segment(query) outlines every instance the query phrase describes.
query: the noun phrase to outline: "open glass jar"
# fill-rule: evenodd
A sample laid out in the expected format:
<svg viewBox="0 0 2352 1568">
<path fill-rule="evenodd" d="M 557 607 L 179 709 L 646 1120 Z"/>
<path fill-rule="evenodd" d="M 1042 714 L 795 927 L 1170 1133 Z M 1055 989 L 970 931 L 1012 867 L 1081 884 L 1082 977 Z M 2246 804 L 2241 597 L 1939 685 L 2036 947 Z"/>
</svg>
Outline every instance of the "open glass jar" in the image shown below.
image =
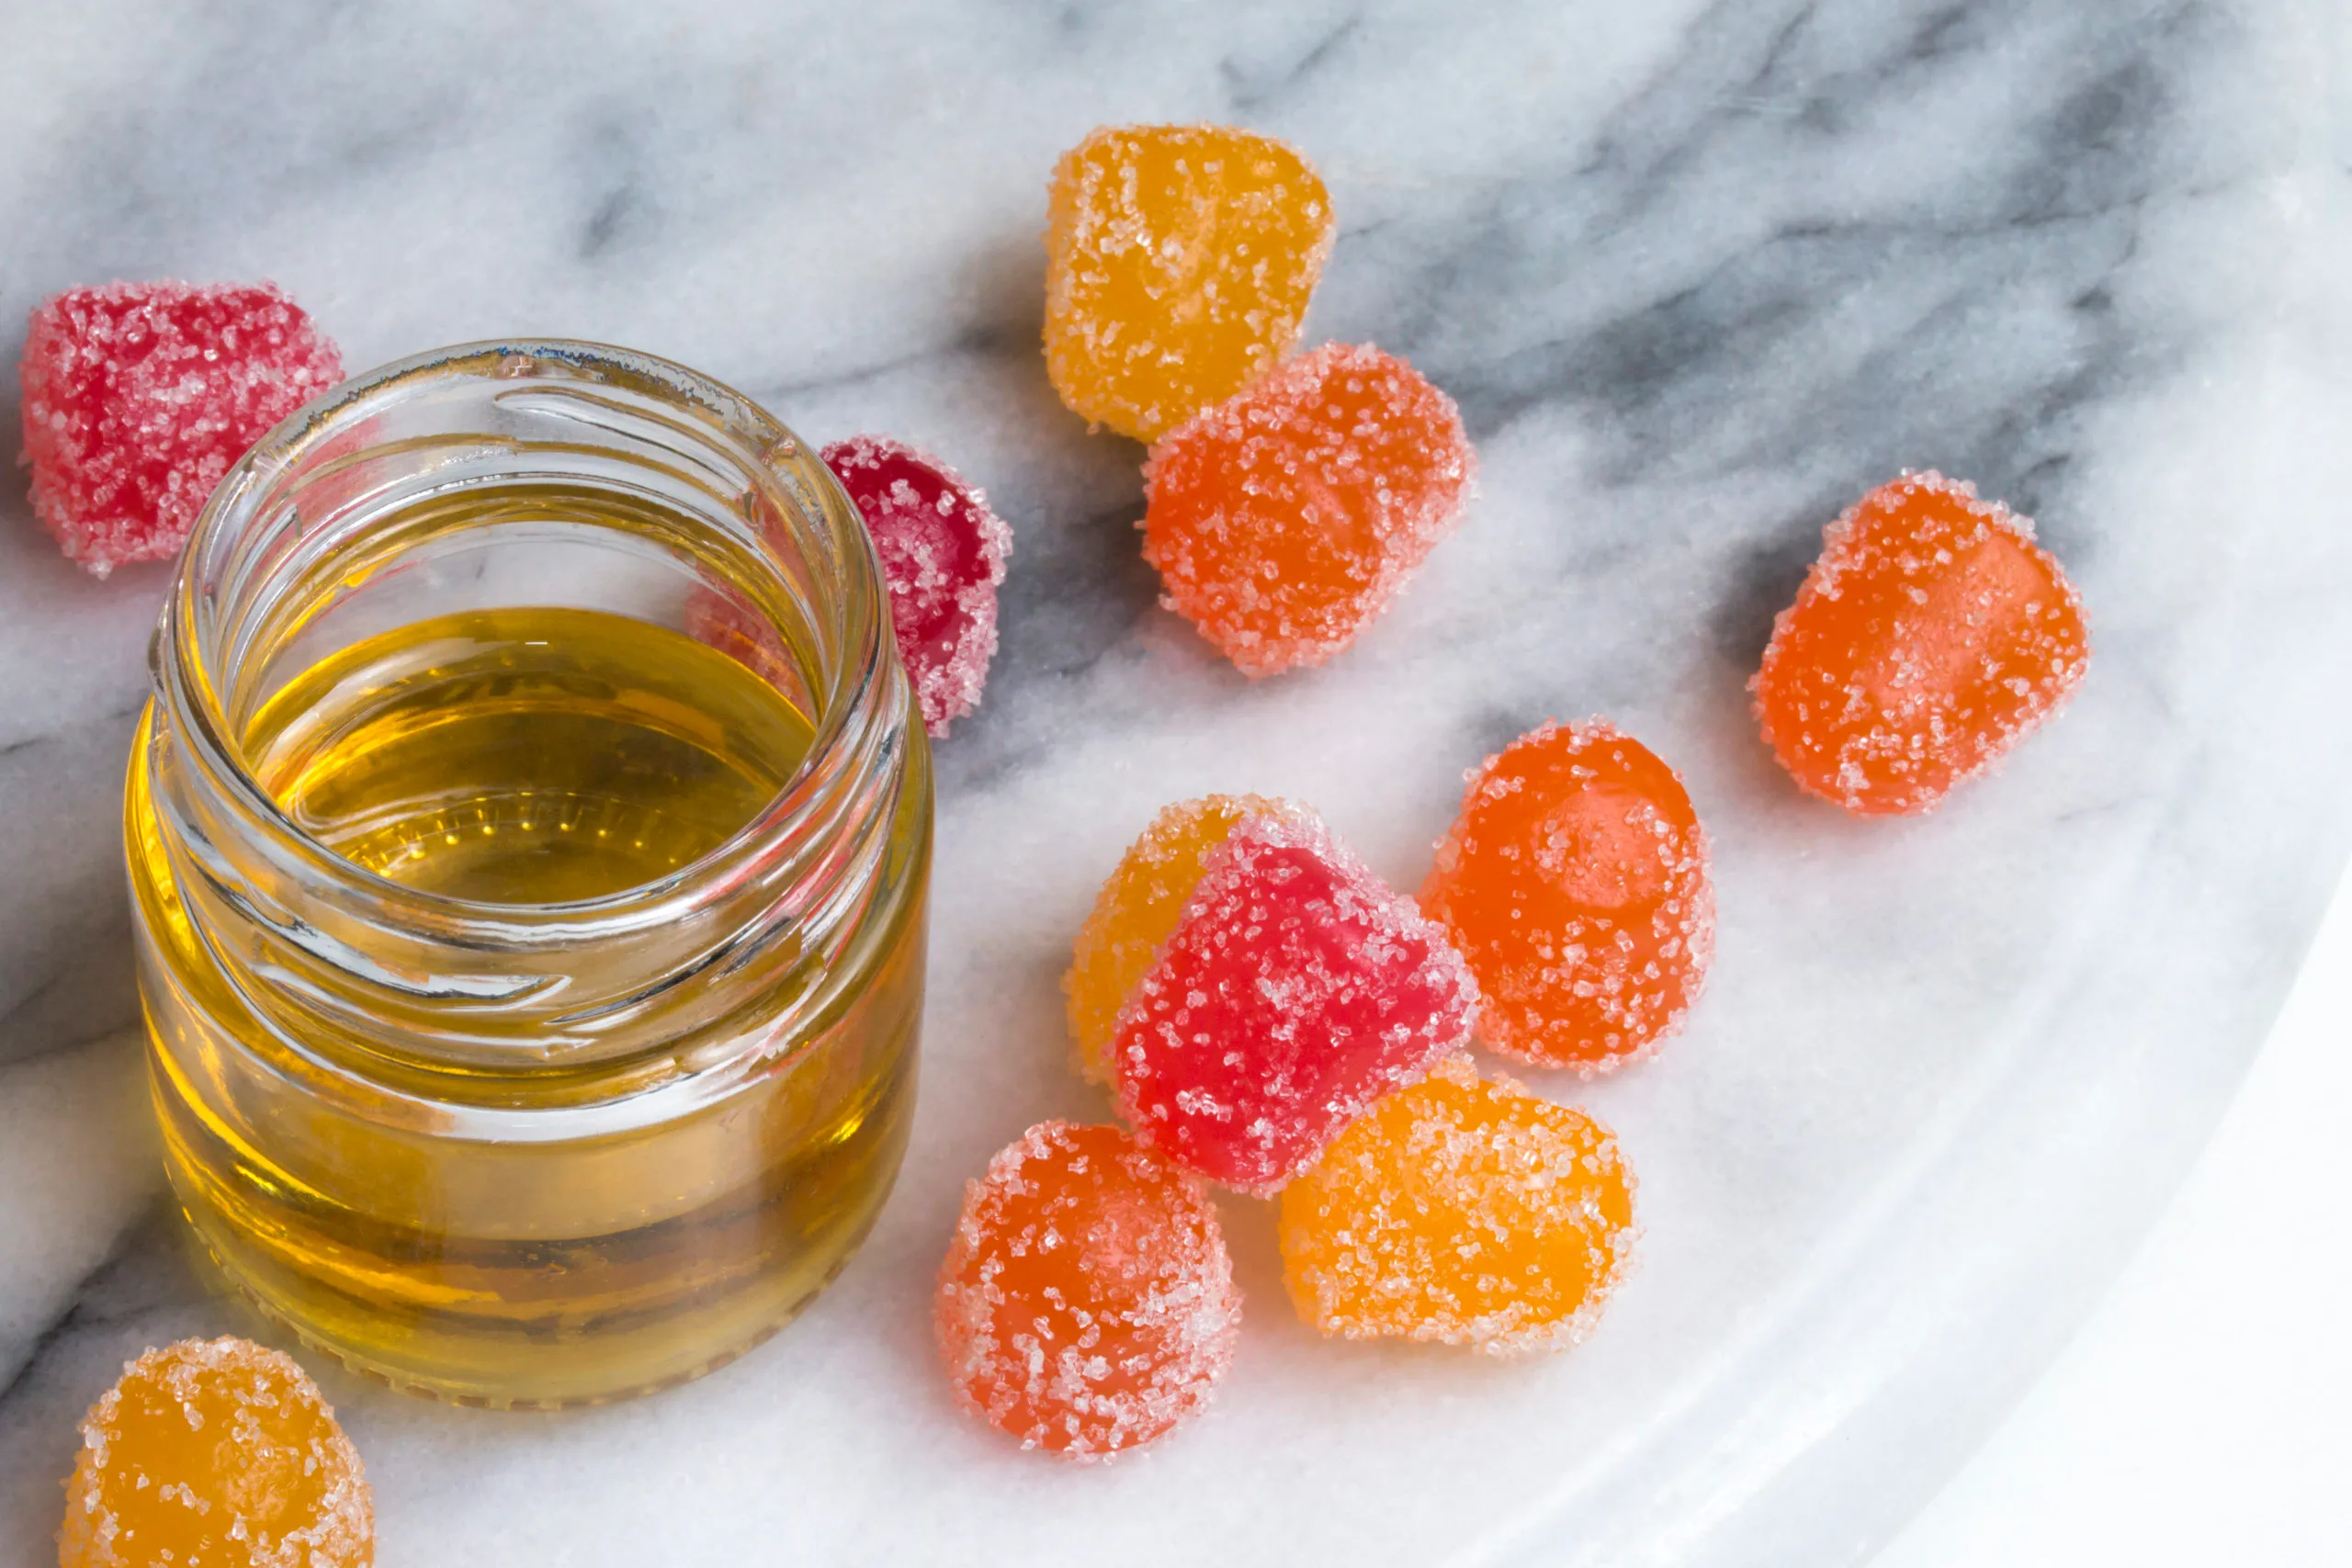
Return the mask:
<svg viewBox="0 0 2352 1568">
<path fill-rule="evenodd" d="M 154 694 L 133 749 L 125 808 L 154 1094 L 174 1190 L 209 1252 L 263 1308 L 363 1371 L 463 1403 L 546 1406 L 621 1397 L 699 1374 L 773 1333 L 833 1275 L 870 1225 L 897 1171 L 913 1101 L 932 818 L 929 764 L 870 543 L 852 505 L 813 453 L 751 401 L 681 367 L 600 344 L 532 342 L 458 346 L 382 367 L 313 402 L 265 439 L 222 482 L 196 527 L 153 643 Z"/>
</svg>

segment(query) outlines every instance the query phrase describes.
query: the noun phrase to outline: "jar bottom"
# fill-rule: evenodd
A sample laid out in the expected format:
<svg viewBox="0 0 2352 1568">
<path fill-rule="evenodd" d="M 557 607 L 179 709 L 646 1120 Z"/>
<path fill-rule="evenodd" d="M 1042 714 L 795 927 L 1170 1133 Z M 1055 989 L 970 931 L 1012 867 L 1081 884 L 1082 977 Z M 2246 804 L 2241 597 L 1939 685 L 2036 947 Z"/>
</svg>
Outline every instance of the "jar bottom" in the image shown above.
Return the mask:
<svg viewBox="0 0 2352 1568">
<path fill-rule="evenodd" d="M 548 1411 L 622 1402 L 692 1381 L 739 1359 L 788 1325 L 841 1272 L 880 1215 L 903 1156 L 913 1105 L 912 1052 L 824 1170 L 784 1172 L 739 1201 L 594 1241 L 510 1239 L 469 1247 L 444 1238 L 435 1250 L 459 1259 L 452 1268 L 420 1268 L 416 1257 L 363 1256 L 312 1226 L 291 1223 L 283 1204 L 244 1197 L 206 1153 L 160 1074 L 154 1082 L 168 1179 L 204 1255 L 263 1315 L 357 1373 L 405 1393 L 470 1408 Z M 625 1290 L 598 1277 L 597 1258 L 626 1273 Z"/>
</svg>

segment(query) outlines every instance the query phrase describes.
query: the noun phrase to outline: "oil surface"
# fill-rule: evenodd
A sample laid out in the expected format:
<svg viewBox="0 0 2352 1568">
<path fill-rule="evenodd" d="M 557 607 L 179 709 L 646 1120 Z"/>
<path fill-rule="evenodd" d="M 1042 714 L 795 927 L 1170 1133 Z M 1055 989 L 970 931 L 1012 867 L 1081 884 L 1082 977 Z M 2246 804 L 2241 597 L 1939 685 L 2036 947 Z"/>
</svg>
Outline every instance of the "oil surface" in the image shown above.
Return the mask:
<svg viewBox="0 0 2352 1568">
<path fill-rule="evenodd" d="M 594 899 L 658 880 L 708 853 L 752 819 L 789 780 L 812 738 L 809 722 L 741 663 L 673 629 L 603 611 L 537 607 L 456 613 L 377 635 L 311 667 L 273 695 L 250 726 L 243 748 L 253 774 L 307 834 L 369 870 L 411 887 L 476 902 L 539 905 Z"/>
<path fill-rule="evenodd" d="M 142 979 L 167 1164 L 181 1202 L 213 1256 L 264 1307 L 362 1371 L 464 1404 L 558 1405 L 637 1393 L 707 1371 L 772 1332 L 831 1276 L 873 1220 L 895 1174 L 911 1110 L 929 836 L 929 784 L 919 743 L 890 831 L 899 893 L 877 900 L 866 931 L 788 1039 L 759 1047 L 774 1062 L 720 1095 L 674 1100 L 628 1089 L 592 1134 L 516 1136 L 513 1116 L 542 1090 L 527 1070 L 493 1082 L 499 1121 L 463 1102 L 426 1114 L 364 1073 L 319 1072 L 332 1042 L 291 1052 L 250 1006 L 254 976 L 232 976 L 188 918 L 154 816 L 143 727 L 129 784 L 130 861 L 142 915 Z M 787 784 L 811 740 L 809 719 L 746 667 L 676 631 L 601 612 L 532 608 L 437 616 L 356 644 L 302 671 L 262 705 L 242 739 L 248 768 L 290 818 L 319 841 L 390 881 L 455 898 L 503 906 L 574 904 L 662 878 L 724 847 Z M 568 1106 L 584 1094 L 577 1075 L 560 1080 Z"/>
</svg>

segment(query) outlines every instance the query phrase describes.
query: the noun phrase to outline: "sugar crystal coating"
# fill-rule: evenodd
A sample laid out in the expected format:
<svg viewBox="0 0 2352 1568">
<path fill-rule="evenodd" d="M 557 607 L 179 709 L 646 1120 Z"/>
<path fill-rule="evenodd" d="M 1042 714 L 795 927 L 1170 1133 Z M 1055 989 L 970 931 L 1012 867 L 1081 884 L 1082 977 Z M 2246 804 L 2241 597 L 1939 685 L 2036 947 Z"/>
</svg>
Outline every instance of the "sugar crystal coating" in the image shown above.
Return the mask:
<svg viewBox="0 0 2352 1568">
<path fill-rule="evenodd" d="M 1151 1440 L 1204 1408 L 1231 1362 L 1241 1306 L 1215 1211 L 1196 1180 L 1117 1127 L 1040 1122 L 993 1158 L 984 1178 L 971 1182 L 942 1272 L 935 1305 L 935 1330 L 955 1393 L 967 1408 L 1022 1443 L 1081 1461 L 1102 1460 Z"/>
<path fill-rule="evenodd" d="M 315 1384 L 289 1357 L 240 1338 L 182 1341 L 141 1355 L 86 1415 L 58 1544 L 61 1568 L 141 1568 L 169 1562 L 195 1568 L 365 1568 L 374 1557 L 373 1500 L 358 1457 Z"/>
<path fill-rule="evenodd" d="M 1826 529 L 1824 547 L 1793 604 L 1780 615 L 1752 688 L 1764 739 L 1802 788 L 1860 815 L 1917 813 L 1933 809 L 1954 786 L 1982 773 L 2063 706 L 2087 671 L 2088 637 L 2079 597 L 2056 559 L 2034 543 L 2030 521 L 1977 498 L 1972 486 L 1931 472 L 1909 473 L 1871 491 Z"/>
<path fill-rule="evenodd" d="M 1678 1028 L 1702 985 L 1713 953 L 1713 902 L 1706 836 L 1679 775 L 1654 753 L 1605 721 L 1573 726 L 1543 725 L 1471 771 L 1460 815 L 1440 844 L 1420 900 L 1430 918 L 1445 927 L 1476 975 L 1482 995 L 1481 1034 L 1494 1048 L 1532 1064 L 1603 1071 L 1648 1048 Z"/>
<path fill-rule="evenodd" d="M 1564 1348 L 1586 1337 L 1633 1256 L 1633 1179 L 1609 1130 L 1578 1111 L 1545 1101 L 1507 1079 L 1481 1080 L 1464 1057 L 1440 1064 L 1424 1081 L 1383 1101 L 1344 1133 L 1280 1195 L 1279 1235 L 1286 1287 L 1303 1320 L 1325 1334 L 1356 1338 L 1386 1337 L 1471 1346 L 1493 1355 Z"/>
<path fill-rule="evenodd" d="M 1256 677 L 1323 662 L 1343 649 L 1383 611 L 1457 517 L 1471 483 L 1476 460 L 1453 402 L 1405 363 L 1373 347 L 1328 344 L 1295 359 L 1170 433 L 1153 448 L 1147 468 L 1146 556 L 1164 580 L 1166 605 L 1185 616 L 1246 674 Z"/>
<path fill-rule="evenodd" d="M 338 352 L 298 306 L 270 284 L 201 286 L 163 280 L 74 288 L 51 299 L 32 311 L 21 363 L 22 423 L 34 510 L 68 558 L 100 577 L 124 563 L 169 558 L 184 544 L 205 502 L 232 464 L 288 414 L 344 378 Z"/>
<path fill-rule="evenodd" d="M 1138 1136 L 1197 1174 L 1248 1193 L 1272 1192 L 1376 1099 L 1417 1080 L 1430 1064 L 1465 1043 L 1476 1008 L 1476 984 L 1441 931 L 1384 885 L 1312 818 L 1264 815 L 1241 820 L 1214 852 L 1172 931 L 1118 1016 L 1113 1058 L 1122 1111 Z"/>
<path fill-rule="evenodd" d="M 1101 889 L 1095 905 L 1075 940 L 1072 964 L 1064 979 L 1068 1016 L 1082 1074 L 1091 1081 L 1112 1082 L 1111 1049 L 1120 1010 L 1174 927 L 1210 856 L 1245 818 L 1267 815 L 1305 815 L 1303 808 L 1261 796 L 1214 795 L 1165 807 L 1131 845 Z"/>
<path fill-rule="evenodd" d="M 1049 376 L 1067 406 L 1086 418 L 1146 442 L 1241 388 L 1293 348 L 1333 237 L 1333 211 L 1322 181 L 1304 157 L 1283 142 L 1234 129 L 1207 126 L 1130 126 L 1099 129 L 1058 161 L 1050 184 L 1045 343 Z"/>
<path fill-rule="evenodd" d="M 861 435 L 825 447 L 820 455 L 855 503 L 873 538 L 888 588 L 897 641 L 931 736 L 944 736 L 951 722 L 977 706 L 998 642 L 996 586 L 1005 580 L 1012 532 L 987 504 L 985 494 L 936 458 L 908 446 L 881 437 Z"/>
</svg>

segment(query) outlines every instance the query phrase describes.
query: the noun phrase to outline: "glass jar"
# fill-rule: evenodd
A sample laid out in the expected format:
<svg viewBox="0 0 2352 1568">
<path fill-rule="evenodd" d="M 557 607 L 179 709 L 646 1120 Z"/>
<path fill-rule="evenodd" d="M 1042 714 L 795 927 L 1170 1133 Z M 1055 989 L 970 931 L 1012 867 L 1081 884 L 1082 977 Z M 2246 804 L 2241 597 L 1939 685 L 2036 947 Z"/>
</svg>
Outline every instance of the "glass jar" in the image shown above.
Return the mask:
<svg viewBox="0 0 2352 1568">
<path fill-rule="evenodd" d="M 933 810 L 928 759 L 870 542 L 850 502 L 812 452 L 750 400 L 682 367 L 601 344 L 531 342 L 464 345 L 399 362 L 345 384 L 273 431 L 222 482 L 197 524 L 153 644 L 153 695 L 133 749 L 125 807 L 153 1090 L 174 1190 L 208 1251 L 263 1309 L 362 1371 L 458 1403 L 540 1407 L 625 1397 L 700 1374 L 772 1334 L 838 1271 L 876 1216 L 899 1166 L 913 1101 Z"/>
</svg>

